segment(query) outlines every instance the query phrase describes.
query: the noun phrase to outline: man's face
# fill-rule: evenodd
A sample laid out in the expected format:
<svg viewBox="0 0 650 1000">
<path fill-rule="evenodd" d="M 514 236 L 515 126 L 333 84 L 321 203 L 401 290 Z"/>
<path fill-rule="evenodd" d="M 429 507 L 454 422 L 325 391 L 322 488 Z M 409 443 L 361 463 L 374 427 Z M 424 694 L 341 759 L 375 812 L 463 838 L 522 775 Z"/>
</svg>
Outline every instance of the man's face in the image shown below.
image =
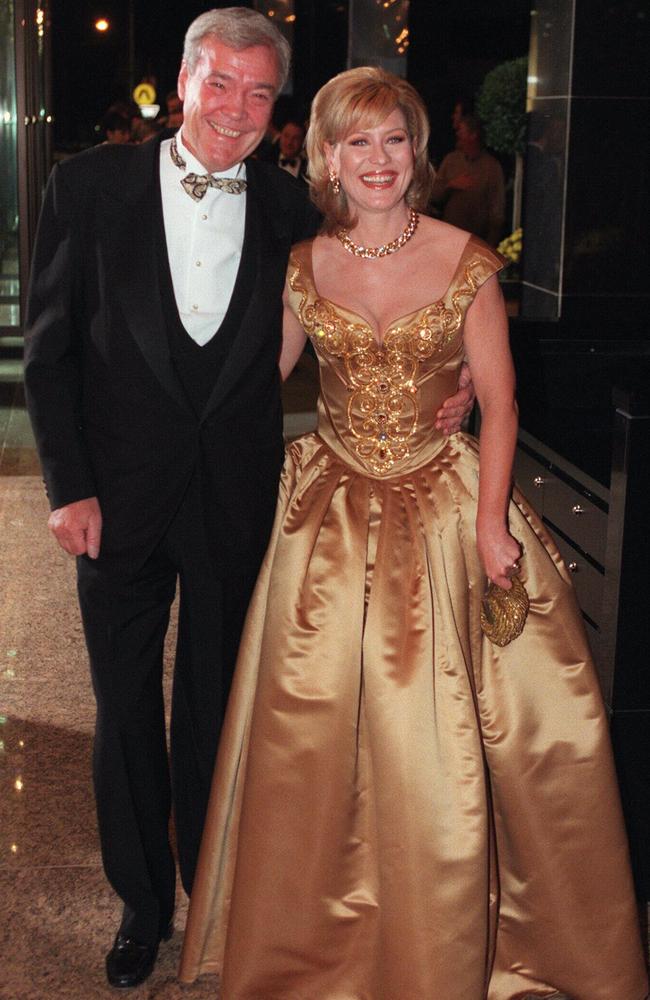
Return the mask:
<svg viewBox="0 0 650 1000">
<path fill-rule="evenodd" d="M 126 144 L 130 142 L 130 131 L 121 129 L 106 130 L 106 139 L 109 143 L 118 144 Z"/>
<path fill-rule="evenodd" d="M 214 37 L 208 36 L 203 40 L 199 58 L 192 72 L 183 62 L 178 79 L 178 94 L 183 103 L 184 122 L 182 128 L 182 140 L 208 172 L 222 172 L 240 162 L 255 149 L 263 137 L 269 122 L 279 82 L 278 64 L 274 51 L 266 46 L 253 46 L 237 51 L 225 45 Z"/>
<path fill-rule="evenodd" d="M 479 145 L 479 138 L 477 133 L 469 127 L 466 122 L 461 121 L 456 131 L 457 143 L 457 148 L 463 152 L 472 151 Z"/>
<path fill-rule="evenodd" d="M 295 158 L 301 151 L 304 141 L 304 130 L 298 124 L 292 123 L 287 123 L 280 132 L 279 141 L 280 152 L 282 157 L 289 158 Z"/>
</svg>

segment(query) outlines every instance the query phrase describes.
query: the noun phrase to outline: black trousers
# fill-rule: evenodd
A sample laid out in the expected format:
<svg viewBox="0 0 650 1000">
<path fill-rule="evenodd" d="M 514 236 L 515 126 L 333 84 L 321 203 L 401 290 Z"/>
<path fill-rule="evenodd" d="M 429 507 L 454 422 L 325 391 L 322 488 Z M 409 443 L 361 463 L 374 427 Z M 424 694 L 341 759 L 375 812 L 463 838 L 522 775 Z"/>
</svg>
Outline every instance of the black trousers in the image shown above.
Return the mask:
<svg viewBox="0 0 650 1000">
<path fill-rule="evenodd" d="M 218 740 L 245 615 L 254 584 L 254 577 L 221 579 L 217 557 L 212 553 L 202 512 L 203 499 L 196 477 L 164 537 L 141 569 L 119 573 L 85 557 L 78 559 L 78 590 L 97 706 L 93 768 L 103 862 L 108 879 L 124 903 L 121 931 L 145 943 L 156 942 L 173 916 L 175 891 L 175 864 L 169 840 L 170 809 L 173 802 L 180 873 L 185 891 L 191 891 L 210 788 Z M 170 728 L 171 774 L 168 760 L 162 680 L 163 647 L 178 579 L 181 588 Z"/>
</svg>

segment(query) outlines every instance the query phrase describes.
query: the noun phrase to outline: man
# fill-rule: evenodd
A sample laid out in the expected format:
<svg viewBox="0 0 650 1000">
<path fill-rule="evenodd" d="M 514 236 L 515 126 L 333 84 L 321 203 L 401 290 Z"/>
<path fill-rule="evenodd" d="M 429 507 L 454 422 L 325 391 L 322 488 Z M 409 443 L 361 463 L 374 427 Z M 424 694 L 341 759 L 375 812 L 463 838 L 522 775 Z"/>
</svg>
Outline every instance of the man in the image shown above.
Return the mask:
<svg viewBox="0 0 650 1000">
<path fill-rule="evenodd" d="M 436 176 L 432 194 L 432 201 L 442 206 L 441 216 L 443 220 L 475 234 L 492 246 L 496 246 L 501 238 L 505 216 L 505 189 L 503 171 L 498 161 L 483 148 L 480 122 L 474 116 L 466 115 L 460 121 L 456 129 L 457 147 L 445 157 Z"/>
<path fill-rule="evenodd" d="M 167 93 L 165 100 L 167 114 L 164 123 L 169 128 L 178 129 L 183 123 L 183 105 L 176 90 Z"/>
<path fill-rule="evenodd" d="M 131 142 L 136 144 L 149 141 L 157 136 L 163 130 L 164 124 L 155 119 L 138 118 L 134 120 L 131 129 Z"/>
<path fill-rule="evenodd" d="M 303 150 L 305 135 L 305 125 L 297 120 L 288 120 L 284 125 L 279 134 L 278 140 L 274 147 L 275 156 L 274 161 L 280 168 L 285 170 L 296 178 L 306 184 L 306 162 Z"/>
<path fill-rule="evenodd" d="M 104 117 L 102 127 L 105 134 L 105 142 L 120 145 L 126 144 L 131 141 L 130 126 L 129 120 L 120 111 L 110 109 Z"/>
<path fill-rule="evenodd" d="M 167 835 L 172 791 L 181 879 L 188 894 L 191 889 L 219 733 L 246 608 L 270 532 L 283 453 L 278 363 L 284 277 L 291 244 L 315 231 L 317 219 L 300 186 L 283 171 L 248 158 L 264 134 L 289 65 L 289 45 L 266 18 L 244 7 L 202 13 L 188 29 L 178 84 L 185 120 L 178 135 L 128 147 L 101 146 L 55 167 L 45 197 L 32 270 L 26 330 L 26 390 L 52 511 L 48 525 L 63 548 L 77 557 L 78 589 L 97 705 L 94 775 L 103 860 L 107 876 L 124 903 L 121 925 L 105 965 L 110 984 L 135 987 L 151 974 L 160 941 L 171 933 L 176 869 Z M 162 690 L 162 650 L 177 579 L 181 587 L 171 726 L 171 784 L 168 770 Z M 452 400 L 450 427 L 459 422 Z"/>
</svg>

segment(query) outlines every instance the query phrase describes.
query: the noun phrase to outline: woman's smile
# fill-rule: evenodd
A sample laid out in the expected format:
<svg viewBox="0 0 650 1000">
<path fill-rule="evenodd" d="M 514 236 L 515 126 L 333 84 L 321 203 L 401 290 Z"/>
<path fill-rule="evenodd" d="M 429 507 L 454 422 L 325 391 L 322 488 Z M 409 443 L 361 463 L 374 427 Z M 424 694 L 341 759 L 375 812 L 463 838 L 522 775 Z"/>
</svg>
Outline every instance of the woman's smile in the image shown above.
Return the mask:
<svg viewBox="0 0 650 1000">
<path fill-rule="evenodd" d="M 363 174 L 360 179 L 365 186 L 371 189 L 385 188 L 392 187 L 398 176 L 397 171 L 385 171 L 372 173 L 368 172 Z"/>
</svg>

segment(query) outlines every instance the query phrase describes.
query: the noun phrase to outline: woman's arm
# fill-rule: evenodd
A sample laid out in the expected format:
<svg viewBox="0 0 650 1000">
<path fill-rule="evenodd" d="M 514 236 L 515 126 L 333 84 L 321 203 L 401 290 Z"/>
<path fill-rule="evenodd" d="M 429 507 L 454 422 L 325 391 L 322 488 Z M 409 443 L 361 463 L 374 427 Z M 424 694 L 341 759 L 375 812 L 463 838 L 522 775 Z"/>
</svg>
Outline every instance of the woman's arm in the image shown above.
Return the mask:
<svg viewBox="0 0 650 1000">
<path fill-rule="evenodd" d="M 479 496 L 477 519 L 477 541 L 480 558 L 488 578 L 504 589 L 511 589 L 509 573 L 521 555 L 520 546 L 508 532 L 507 511 L 511 488 L 511 479 L 518 424 L 514 369 L 508 341 L 508 324 L 503 299 L 496 275 L 492 275 L 480 289 L 467 315 L 464 335 L 466 351 L 481 412 Z"/>
<path fill-rule="evenodd" d="M 282 381 L 285 381 L 297 362 L 304 348 L 306 340 L 306 334 L 298 319 L 289 304 L 287 284 L 283 293 L 284 310 L 283 315 L 282 347 L 279 361 L 279 365 Z"/>
</svg>

